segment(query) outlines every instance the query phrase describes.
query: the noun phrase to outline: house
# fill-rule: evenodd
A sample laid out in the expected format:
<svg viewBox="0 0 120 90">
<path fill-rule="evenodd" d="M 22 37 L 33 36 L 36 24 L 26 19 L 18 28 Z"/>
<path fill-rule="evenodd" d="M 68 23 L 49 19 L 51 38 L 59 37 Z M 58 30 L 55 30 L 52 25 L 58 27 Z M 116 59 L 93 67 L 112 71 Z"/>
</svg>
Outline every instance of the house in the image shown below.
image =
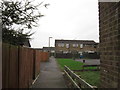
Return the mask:
<svg viewBox="0 0 120 90">
<path fill-rule="evenodd" d="M 98 43 L 94 42 L 96 41 L 90 40 L 55 40 L 55 49 L 56 53 L 77 53 L 82 54 L 84 52 L 92 53 L 97 52 L 98 48 L 97 50 L 98 46 Z"/>
<path fill-rule="evenodd" d="M 56 53 L 55 52 L 55 47 L 43 47 L 43 51 L 46 52 Z"/>
</svg>

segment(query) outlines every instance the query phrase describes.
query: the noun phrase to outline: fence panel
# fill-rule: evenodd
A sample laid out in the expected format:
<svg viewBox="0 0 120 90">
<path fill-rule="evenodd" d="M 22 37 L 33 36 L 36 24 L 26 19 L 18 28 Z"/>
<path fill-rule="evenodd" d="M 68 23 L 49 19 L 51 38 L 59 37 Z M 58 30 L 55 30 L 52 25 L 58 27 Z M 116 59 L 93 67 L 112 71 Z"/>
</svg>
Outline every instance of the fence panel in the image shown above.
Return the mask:
<svg viewBox="0 0 120 90">
<path fill-rule="evenodd" d="M 5 88 L 27 88 L 32 84 L 33 80 L 38 75 L 40 71 L 40 61 L 47 61 L 49 58 L 49 53 L 47 52 L 41 52 L 37 50 L 32 49 L 23 47 L 19 47 L 7 44 L 3 44 L 2 47 L 2 77 L 3 75 L 2 80 L 2 87 Z"/>
<path fill-rule="evenodd" d="M 26 61 L 27 57 L 26 59 L 27 55 L 27 50 L 21 47 L 19 49 L 19 87 L 22 88 L 27 88 L 28 87 L 27 78 L 26 80 L 27 69 L 26 64 L 27 62 Z"/>
<path fill-rule="evenodd" d="M 29 80 L 30 74 L 30 59 L 29 61 L 30 52 L 29 54 L 30 50 L 29 48 L 24 48 L 26 51 L 25 64 L 26 64 L 25 67 L 25 73 L 24 71 L 25 76 L 26 86 L 26 88 L 28 88 L 30 84 Z"/>
<path fill-rule="evenodd" d="M 35 58 L 36 56 L 35 61 L 35 77 L 37 77 L 38 73 L 39 75 L 40 69 L 40 53 L 37 49 L 35 52 L 36 52 L 36 54 Z"/>
<path fill-rule="evenodd" d="M 16 46 L 11 45 L 10 47 L 10 51 L 9 55 L 10 53 L 9 62 L 9 88 L 18 88 L 18 47 Z"/>
<path fill-rule="evenodd" d="M 61 53 L 56 53 L 56 56 L 54 57 L 59 58 L 73 58 L 73 54 L 71 53 L 65 53 L 67 54 Z"/>
<path fill-rule="evenodd" d="M 20 47 L 19 50 L 19 87 L 22 88 L 27 88 L 32 84 L 33 80 L 33 73 L 34 75 L 33 70 L 34 72 L 33 63 L 34 65 L 33 61 L 34 63 L 34 57 L 33 59 L 34 55 L 33 56 L 34 52 L 32 49 L 28 48 L 26 48 Z"/>
<path fill-rule="evenodd" d="M 33 80 L 33 50 L 31 49 L 28 50 L 29 56 L 28 55 L 29 65 L 29 86 L 32 84 Z"/>
<path fill-rule="evenodd" d="M 9 88 L 8 79 L 9 81 L 9 56 L 10 58 L 9 54 L 10 50 L 9 47 L 11 47 L 7 44 L 2 44 L 2 88 Z"/>
<path fill-rule="evenodd" d="M 44 53 L 42 52 L 40 52 L 40 60 L 42 63 L 43 58 L 42 54 Z"/>
<path fill-rule="evenodd" d="M 47 52 L 42 52 L 42 61 L 44 62 L 48 61 L 49 57 L 49 53 Z"/>
<path fill-rule="evenodd" d="M 46 56 L 44 57 L 46 57 L 46 61 L 50 60 L 49 59 L 49 54 L 50 53 L 46 52 Z"/>
<path fill-rule="evenodd" d="M 42 55 L 42 61 L 45 62 L 45 52 L 43 52 Z"/>
<path fill-rule="evenodd" d="M 43 52 L 40 52 L 40 61 L 43 62 Z"/>
</svg>

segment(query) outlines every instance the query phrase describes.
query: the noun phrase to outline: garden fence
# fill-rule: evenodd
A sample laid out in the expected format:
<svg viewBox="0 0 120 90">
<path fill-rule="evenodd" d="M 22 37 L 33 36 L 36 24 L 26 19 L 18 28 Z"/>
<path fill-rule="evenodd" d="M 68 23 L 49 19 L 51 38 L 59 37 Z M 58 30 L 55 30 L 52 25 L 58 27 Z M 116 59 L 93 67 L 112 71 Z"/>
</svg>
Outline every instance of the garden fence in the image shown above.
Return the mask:
<svg viewBox="0 0 120 90">
<path fill-rule="evenodd" d="M 29 88 L 34 80 L 36 78 L 40 71 L 40 62 L 43 61 L 47 61 L 49 58 L 49 53 L 47 52 L 41 52 L 38 50 L 37 50 L 30 48 L 24 47 L 20 47 L 16 46 L 3 43 L 2 46 L 2 88 Z"/>
</svg>

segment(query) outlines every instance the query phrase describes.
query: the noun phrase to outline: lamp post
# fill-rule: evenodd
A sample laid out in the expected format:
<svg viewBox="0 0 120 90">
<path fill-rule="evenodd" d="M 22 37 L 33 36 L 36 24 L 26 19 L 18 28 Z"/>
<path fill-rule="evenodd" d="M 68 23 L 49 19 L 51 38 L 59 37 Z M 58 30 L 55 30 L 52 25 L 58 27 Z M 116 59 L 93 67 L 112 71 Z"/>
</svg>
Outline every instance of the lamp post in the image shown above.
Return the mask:
<svg viewBox="0 0 120 90">
<path fill-rule="evenodd" d="M 49 37 L 49 50 L 47 51 L 51 52 L 50 47 L 50 38 L 51 38 L 53 37 Z"/>
<path fill-rule="evenodd" d="M 51 38 L 53 37 L 49 37 L 49 48 L 50 46 L 50 38 Z"/>
</svg>

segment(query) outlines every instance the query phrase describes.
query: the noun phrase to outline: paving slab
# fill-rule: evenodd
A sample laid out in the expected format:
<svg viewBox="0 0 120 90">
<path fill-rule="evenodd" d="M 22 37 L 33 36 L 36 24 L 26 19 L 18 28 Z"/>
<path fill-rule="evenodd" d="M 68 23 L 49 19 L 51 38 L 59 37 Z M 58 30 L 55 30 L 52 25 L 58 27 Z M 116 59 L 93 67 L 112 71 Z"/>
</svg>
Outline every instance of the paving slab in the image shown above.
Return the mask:
<svg viewBox="0 0 120 90">
<path fill-rule="evenodd" d="M 67 88 L 66 84 L 65 86 L 65 81 L 63 77 L 63 74 L 60 70 L 56 61 L 54 57 L 50 57 L 49 61 L 47 62 L 41 62 L 40 69 L 40 73 L 38 78 L 35 83 L 30 87 L 32 88 Z"/>
</svg>

